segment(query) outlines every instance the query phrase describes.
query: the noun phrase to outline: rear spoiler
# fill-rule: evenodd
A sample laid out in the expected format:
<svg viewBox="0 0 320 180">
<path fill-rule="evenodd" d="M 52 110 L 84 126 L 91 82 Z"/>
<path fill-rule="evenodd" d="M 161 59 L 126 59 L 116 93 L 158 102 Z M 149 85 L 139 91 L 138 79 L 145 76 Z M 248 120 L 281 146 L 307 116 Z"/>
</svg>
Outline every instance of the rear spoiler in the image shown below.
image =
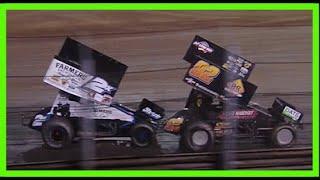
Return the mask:
<svg viewBox="0 0 320 180">
<path fill-rule="evenodd" d="M 45 82 L 63 91 L 85 99 L 90 100 L 109 105 L 112 101 L 112 100 L 126 71 L 127 67 L 126 65 L 121 63 L 110 57 L 103 54 L 68 37 L 67 37 L 59 54 L 55 56 L 50 65 L 43 80 Z"/>
<path fill-rule="evenodd" d="M 257 88 L 257 86 L 251 83 L 246 80 L 249 76 L 255 65 L 251 62 L 226 50 L 203 38 L 197 35 L 193 40 L 183 59 L 191 63 L 191 65 L 184 77 L 183 81 L 197 89 L 207 94 L 214 96 L 221 96 L 233 100 L 234 103 L 245 105 L 249 103 Z"/>
</svg>

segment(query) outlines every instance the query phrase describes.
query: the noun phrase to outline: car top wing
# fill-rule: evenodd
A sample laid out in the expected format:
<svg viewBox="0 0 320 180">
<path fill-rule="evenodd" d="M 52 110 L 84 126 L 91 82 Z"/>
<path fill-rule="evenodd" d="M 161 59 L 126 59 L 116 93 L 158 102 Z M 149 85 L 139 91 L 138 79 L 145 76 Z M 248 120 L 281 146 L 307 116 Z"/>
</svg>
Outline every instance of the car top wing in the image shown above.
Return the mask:
<svg viewBox="0 0 320 180">
<path fill-rule="evenodd" d="M 104 104 L 110 104 L 126 71 L 127 66 L 110 57 L 103 54 L 77 41 L 67 37 L 58 55 L 55 56 L 50 65 L 43 80 L 47 83 L 61 90 L 85 99 L 95 101 Z"/>
<path fill-rule="evenodd" d="M 205 60 L 218 67 L 222 69 L 232 73 L 236 75 L 242 79 L 247 80 L 253 69 L 255 64 L 246 59 L 242 57 L 232 53 L 221 47 L 197 35 L 196 35 L 193 40 L 186 53 L 183 59 L 192 64 L 193 64 L 200 60 L 200 59 Z"/>
</svg>

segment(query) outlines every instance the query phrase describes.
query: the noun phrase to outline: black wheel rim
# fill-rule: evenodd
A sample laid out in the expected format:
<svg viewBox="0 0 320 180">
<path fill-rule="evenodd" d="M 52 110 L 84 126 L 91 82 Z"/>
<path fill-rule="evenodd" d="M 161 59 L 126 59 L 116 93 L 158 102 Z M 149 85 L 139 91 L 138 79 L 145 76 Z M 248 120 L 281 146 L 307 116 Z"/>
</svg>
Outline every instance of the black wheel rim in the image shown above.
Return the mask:
<svg viewBox="0 0 320 180">
<path fill-rule="evenodd" d="M 150 142 L 152 137 L 152 133 L 149 129 L 145 128 L 139 128 L 135 134 L 135 138 L 138 143 L 141 144 L 145 145 L 149 143 Z"/>
<path fill-rule="evenodd" d="M 61 143 L 65 141 L 66 137 L 66 132 L 64 128 L 58 127 L 53 128 L 50 132 L 49 137 L 53 142 Z"/>
</svg>

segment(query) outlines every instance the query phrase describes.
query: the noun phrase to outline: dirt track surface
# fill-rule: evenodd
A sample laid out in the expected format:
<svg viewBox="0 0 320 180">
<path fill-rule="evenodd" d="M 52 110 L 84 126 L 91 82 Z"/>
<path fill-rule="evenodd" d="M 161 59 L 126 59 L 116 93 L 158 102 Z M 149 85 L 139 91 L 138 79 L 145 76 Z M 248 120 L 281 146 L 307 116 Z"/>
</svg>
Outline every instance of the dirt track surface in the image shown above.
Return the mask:
<svg viewBox="0 0 320 180">
<path fill-rule="evenodd" d="M 7 163 L 30 162 L 71 158 L 81 158 L 81 153 L 85 150 L 76 145 L 70 149 L 57 152 L 43 149 L 40 134 L 20 125 L 20 113 L 30 115 L 41 107 L 50 106 L 54 99 L 57 92 L 55 88 L 43 83 L 42 79 L 54 55 L 59 51 L 65 37 L 69 36 L 128 65 L 129 67 L 116 96 L 116 101 L 135 107 L 143 97 L 157 102 L 165 108 L 168 116 L 183 107 L 191 87 L 182 82 L 182 78 L 189 64 L 181 59 L 193 37 L 197 34 L 204 37 L 229 50 L 256 63 L 256 67 L 248 80 L 258 86 L 257 93 L 253 100 L 266 107 L 270 107 L 274 99 L 278 96 L 299 107 L 305 114 L 304 119 L 305 127 L 299 134 L 297 147 L 310 147 L 312 142 L 311 96 L 312 86 L 312 41 L 311 12 L 305 11 L 161 11 L 71 11 L 8 11 L 7 30 L 8 34 L 7 45 Z M 159 132 L 158 136 L 159 146 L 154 149 L 142 150 L 100 142 L 96 144 L 94 156 L 113 156 L 126 154 L 153 153 L 177 153 L 179 137 L 165 133 Z M 268 148 L 263 143 L 241 140 L 237 149 Z"/>
</svg>

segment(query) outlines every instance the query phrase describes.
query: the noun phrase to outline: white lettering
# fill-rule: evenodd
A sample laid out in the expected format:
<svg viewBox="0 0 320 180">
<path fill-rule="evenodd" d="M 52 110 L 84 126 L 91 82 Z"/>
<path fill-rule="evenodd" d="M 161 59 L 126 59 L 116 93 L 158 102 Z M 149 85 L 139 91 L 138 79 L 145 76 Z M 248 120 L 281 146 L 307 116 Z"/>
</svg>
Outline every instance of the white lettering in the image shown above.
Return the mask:
<svg viewBox="0 0 320 180">
<path fill-rule="evenodd" d="M 143 112 L 147 114 L 156 119 L 160 119 L 162 117 L 160 115 L 152 111 L 152 109 L 148 107 L 144 107 L 146 108 L 142 109 L 142 113 Z"/>
<path fill-rule="evenodd" d="M 301 114 L 301 113 L 287 106 L 286 106 L 283 111 L 282 113 L 287 116 L 291 118 L 296 121 L 297 120 L 300 118 Z"/>
</svg>

